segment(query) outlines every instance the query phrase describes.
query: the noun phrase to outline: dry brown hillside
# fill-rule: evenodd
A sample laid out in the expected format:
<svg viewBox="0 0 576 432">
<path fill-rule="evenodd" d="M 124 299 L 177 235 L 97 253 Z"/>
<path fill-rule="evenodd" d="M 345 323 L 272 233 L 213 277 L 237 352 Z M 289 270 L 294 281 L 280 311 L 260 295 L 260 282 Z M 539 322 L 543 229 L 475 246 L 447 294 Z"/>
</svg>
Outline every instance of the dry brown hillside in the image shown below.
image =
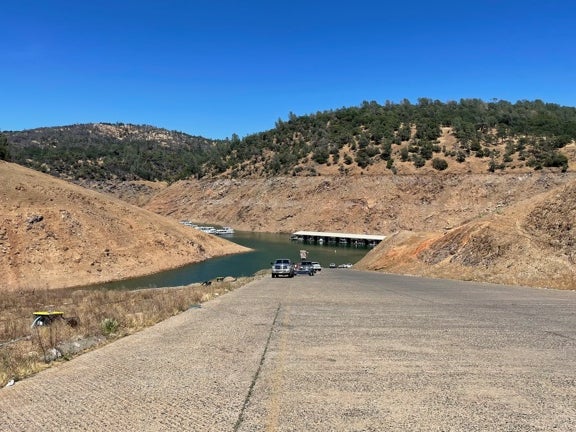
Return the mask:
<svg viewBox="0 0 576 432">
<path fill-rule="evenodd" d="M 177 222 L 182 219 L 203 223 L 229 225 L 239 230 L 286 232 L 301 230 L 335 231 L 386 235 L 390 238 L 361 262 L 361 267 L 385 271 L 541 286 L 574 287 L 573 239 L 569 234 L 575 219 L 573 193 L 576 173 L 544 171 L 508 173 L 431 173 L 424 175 L 326 175 L 311 177 L 279 177 L 263 179 L 209 179 L 181 181 L 171 185 L 123 184 L 105 186 L 107 196 L 7 163 L 0 163 L 1 188 L 0 265 L 6 289 L 73 286 L 119 279 L 155 272 L 242 249 L 238 246 L 184 227 Z M 114 193 L 133 203 L 145 204 L 147 211 L 127 204 L 110 196 Z"/>
<path fill-rule="evenodd" d="M 489 214 L 499 213 L 511 206 L 534 196 L 576 180 L 576 173 L 533 172 L 513 174 L 481 174 L 381 175 L 294 177 L 279 177 L 268 179 L 228 179 L 180 181 L 155 194 L 145 207 L 160 214 L 179 219 L 189 219 L 193 221 L 229 225 L 240 230 L 291 232 L 298 230 L 332 231 L 389 235 L 402 230 L 423 231 L 436 231 L 454 227 Z"/>
<path fill-rule="evenodd" d="M 576 180 L 568 184 L 519 203 L 506 209 L 499 213 L 486 216 L 445 232 L 423 233 L 400 232 L 393 235 L 379 245 L 357 264 L 357 268 L 364 269 L 436 277 L 565 289 L 576 289 L 576 232 L 574 225 L 576 218 Z"/>
<path fill-rule="evenodd" d="M 16 165 L 0 161 L 0 271 L 2 275 L 1 290 L 11 290 L 68 287 L 122 279 L 156 272 L 203 260 L 214 256 L 245 251 L 243 247 L 183 226 L 176 221 L 127 204 L 119 200 Z"/>
<path fill-rule="evenodd" d="M 576 218 L 576 173 L 538 172 L 475 174 L 381 175 L 294 177 L 278 177 L 270 179 L 228 179 L 181 181 L 157 193 L 147 204 L 147 208 L 158 213 L 180 219 L 229 225 L 242 230 L 285 232 L 308 230 L 382 234 L 390 237 L 358 264 L 359 268 L 456 279 L 461 278 L 482 281 L 575 289 L 574 238 L 571 225 Z"/>
</svg>

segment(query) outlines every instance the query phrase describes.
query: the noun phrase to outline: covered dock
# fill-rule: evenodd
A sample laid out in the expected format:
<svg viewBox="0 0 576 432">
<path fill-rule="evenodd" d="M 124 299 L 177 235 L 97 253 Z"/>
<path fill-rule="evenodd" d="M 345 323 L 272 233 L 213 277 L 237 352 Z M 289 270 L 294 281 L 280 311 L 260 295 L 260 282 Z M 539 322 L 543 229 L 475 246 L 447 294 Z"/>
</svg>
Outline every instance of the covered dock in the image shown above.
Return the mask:
<svg viewBox="0 0 576 432">
<path fill-rule="evenodd" d="M 291 234 L 291 240 L 302 241 L 306 243 L 323 244 L 334 244 L 350 246 L 361 246 L 372 247 L 376 245 L 387 237 L 382 235 L 360 234 L 327 232 L 305 231 L 298 231 Z"/>
</svg>

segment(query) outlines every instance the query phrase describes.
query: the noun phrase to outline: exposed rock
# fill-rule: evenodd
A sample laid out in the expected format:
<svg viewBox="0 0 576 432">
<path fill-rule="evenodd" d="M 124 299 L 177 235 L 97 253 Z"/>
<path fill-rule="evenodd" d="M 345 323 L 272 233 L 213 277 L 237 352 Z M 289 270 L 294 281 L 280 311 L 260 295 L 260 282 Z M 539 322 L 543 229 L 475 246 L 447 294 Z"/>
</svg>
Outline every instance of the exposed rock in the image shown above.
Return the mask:
<svg viewBox="0 0 576 432">
<path fill-rule="evenodd" d="M 42 215 L 34 215 L 29 218 L 28 217 L 27 223 L 30 225 L 40 222 L 44 219 Z"/>
<path fill-rule="evenodd" d="M 105 337 L 101 336 L 92 336 L 85 338 L 79 338 L 75 340 L 71 341 L 64 342 L 60 344 L 56 347 L 56 351 L 59 353 L 59 357 L 68 357 L 93 347 L 105 341 Z"/>
<path fill-rule="evenodd" d="M 150 210 L 179 220 L 186 219 L 201 223 L 211 223 L 232 226 L 237 230 L 281 232 L 293 232 L 298 230 L 335 231 L 389 235 L 399 231 L 438 231 L 448 227 L 455 227 L 489 214 L 498 214 L 508 207 L 555 187 L 561 186 L 576 180 L 576 173 L 559 173 L 541 172 L 514 174 L 441 174 L 392 176 L 388 175 L 293 177 L 281 177 L 270 179 L 210 179 L 180 181 L 157 192 L 144 207 Z"/>
<path fill-rule="evenodd" d="M 240 250 L 227 242 L 181 226 L 179 220 L 232 226 L 238 230 L 293 232 L 299 230 L 332 231 L 387 235 L 387 239 L 358 264 L 359 268 L 451 278 L 567 288 L 575 288 L 576 200 L 576 173 L 537 172 L 510 174 L 470 174 L 436 173 L 424 175 L 379 175 L 295 177 L 279 177 L 263 179 L 208 179 L 181 181 L 171 185 L 155 184 L 135 187 L 132 182 L 109 184 L 104 188 L 107 193 L 135 202 L 145 203 L 146 211 L 28 170 L 5 163 L 0 165 L 0 175 L 8 180 L 0 188 L 3 217 L 0 229 L 1 268 L 9 288 L 57 287 L 119 279 L 153 272 Z M 42 215 L 42 219 L 31 223 L 30 215 Z M 34 227 L 24 233 L 25 226 Z M 153 215 L 150 211 L 170 218 Z"/>
<path fill-rule="evenodd" d="M 575 234 L 572 228 L 576 215 L 576 180 L 568 185 L 539 195 L 518 203 L 497 214 L 493 213 L 443 233 L 400 233 L 385 240 L 356 265 L 357 268 L 456 279 L 466 279 L 488 282 L 568 289 L 576 289 L 576 271 L 574 246 Z"/>
</svg>

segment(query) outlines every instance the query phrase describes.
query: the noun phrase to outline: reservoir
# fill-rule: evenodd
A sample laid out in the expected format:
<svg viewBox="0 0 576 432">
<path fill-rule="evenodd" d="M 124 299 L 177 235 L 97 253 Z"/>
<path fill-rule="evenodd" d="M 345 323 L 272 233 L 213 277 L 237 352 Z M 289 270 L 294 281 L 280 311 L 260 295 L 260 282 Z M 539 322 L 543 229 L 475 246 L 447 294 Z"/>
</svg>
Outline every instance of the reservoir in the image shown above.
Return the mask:
<svg viewBox="0 0 576 432">
<path fill-rule="evenodd" d="M 349 263 L 354 264 L 362 258 L 369 250 L 368 248 L 336 245 L 319 245 L 290 240 L 290 235 L 286 234 L 251 232 L 236 231 L 233 235 L 226 236 L 226 239 L 252 249 L 250 252 L 213 258 L 206 261 L 151 275 L 127 280 L 97 285 L 93 288 L 120 289 L 131 289 L 161 287 L 181 286 L 228 276 L 236 277 L 251 276 L 261 270 L 271 268 L 271 262 L 278 258 L 288 258 L 295 262 L 300 260 L 300 250 L 308 250 L 308 260 L 319 262 L 325 270 L 331 262 L 337 265 Z"/>
</svg>

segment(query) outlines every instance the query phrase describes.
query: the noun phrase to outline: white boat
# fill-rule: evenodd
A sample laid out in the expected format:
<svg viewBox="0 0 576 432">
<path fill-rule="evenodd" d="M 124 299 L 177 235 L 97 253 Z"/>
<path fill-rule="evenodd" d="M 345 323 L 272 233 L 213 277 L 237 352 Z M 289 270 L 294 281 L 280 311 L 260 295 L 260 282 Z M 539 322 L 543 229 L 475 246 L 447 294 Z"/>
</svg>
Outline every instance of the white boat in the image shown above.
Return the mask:
<svg viewBox="0 0 576 432">
<path fill-rule="evenodd" d="M 216 228 L 211 226 L 199 226 L 195 228 L 206 233 L 211 234 L 216 234 Z"/>
<path fill-rule="evenodd" d="M 230 235 L 235 233 L 234 229 L 230 227 L 224 227 L 220 228 L 217 228 L 215 234 L 220 235 Z"/>
<path fill-rule="evenodd" d="M 197 226 L 196 224 L 192 223 L 193 222 L 186 220 L 181 221 L 179 222 L 184 225 L 189 227 L 196 228 Z"/>
</svg>

